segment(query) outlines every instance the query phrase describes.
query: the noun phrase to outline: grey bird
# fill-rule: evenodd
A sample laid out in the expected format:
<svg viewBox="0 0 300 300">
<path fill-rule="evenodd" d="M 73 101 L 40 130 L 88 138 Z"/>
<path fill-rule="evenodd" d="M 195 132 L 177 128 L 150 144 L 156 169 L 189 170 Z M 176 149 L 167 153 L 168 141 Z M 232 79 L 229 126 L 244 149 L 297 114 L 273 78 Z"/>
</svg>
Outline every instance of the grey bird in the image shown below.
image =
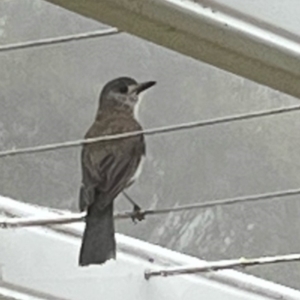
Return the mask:
<svg viewBox="0 0 300 300">
<path fill-rule="evenodd" d="M 115 259 L 116 255 L 116 250 L 115 233 L 113 215 L 113 208 L 114 200 L 120 193 L 134 182 L 137 171 L 142 159 L 146 152 L 144 137 L 141 133 L 140 135 L 126 138 L 83 145 L 81 158 L 82 168 L 82 182 L 80 190 L 79 201 L 80 211 L 87 210 L 86 223 L 79 258 L 79 265 L 84 266 L 95 264 L 101 264 L 110 259 Z M 129 132 L 142 130 L 142 127 L 136 119 L 137 107 L 139 103 L 139 97 L 140 93 L 153 86 L 156 82 L 152 81 L 141 83 L 137 83 L 134 79 L 127 77 L 121 77 L 107 83 L 103 89 L 100 95 L 99 107 L 96 115 L 96 119 L 86 134 L 84 138 L 92 138 Z M 135 210 L 139 207 L 135 205 Z"/>
</svg>

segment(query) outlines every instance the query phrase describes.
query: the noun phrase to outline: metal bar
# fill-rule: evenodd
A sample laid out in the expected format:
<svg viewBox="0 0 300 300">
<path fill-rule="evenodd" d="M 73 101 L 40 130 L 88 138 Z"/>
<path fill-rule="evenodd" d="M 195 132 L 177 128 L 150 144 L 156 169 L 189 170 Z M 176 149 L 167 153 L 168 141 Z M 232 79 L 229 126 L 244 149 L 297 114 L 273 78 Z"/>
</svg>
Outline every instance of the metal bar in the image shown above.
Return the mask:
<svg viewBox="0 0 300 300">
<path fill-rule="evenodd" d="M 75 0 L 71 1 L 57 0 L 46 0 L 50 2 L 56 4 L 85 16 L 110 25 L 168 48 L 242 76 L 300 98 L 300 87 L 299 83 L 300 75 L 300 46 L 297 42 L 273 32 L 260 28 L 256 25 L 240 19 L 219 7 L 215 8 L 209 6 L 209 2 L 202 5 L 194 1 L 172 0 L 104 0 L 100 1 L 88 0 Z"/>
</svg>

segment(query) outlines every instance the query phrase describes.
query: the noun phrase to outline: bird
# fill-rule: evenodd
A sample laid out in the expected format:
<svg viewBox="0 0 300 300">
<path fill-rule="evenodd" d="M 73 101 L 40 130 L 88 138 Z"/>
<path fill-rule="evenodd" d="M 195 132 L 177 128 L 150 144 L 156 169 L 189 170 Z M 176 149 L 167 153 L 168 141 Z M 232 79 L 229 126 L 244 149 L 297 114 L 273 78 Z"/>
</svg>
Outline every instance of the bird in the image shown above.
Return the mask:
<svg viewBox="0 0 300 300">
<path fill-rule="evenodd" d="M 86 211 L 85 226 L 79 256 L 79 266 L 100 265 L 111 259 L 116 259 L 116 246 L 113 213 L 114 199 L 123 191 L 134 183 L 142 160 L 145 156 L 146 152 L 146 147 L 143 134 L 126 138 L 102 141 L 83 145 L 81 155 L 82 180 L 79 195 L 79 207 L 80 211 Z M 129 77 L 119 77 L 107 83 L 102 90 L 100 95 L 99 104 L 95 120 L 85 135 L 85 139 L 136 131 L 141 131 L 142 127 L 137 119 L 137 112 L 140 101 L 140 94 L 156 84 L 155 80 L 139 83 L 136 80 Z M 139 206 L 134 203 L 134 210 L 140 210 Z"/>
</svg>

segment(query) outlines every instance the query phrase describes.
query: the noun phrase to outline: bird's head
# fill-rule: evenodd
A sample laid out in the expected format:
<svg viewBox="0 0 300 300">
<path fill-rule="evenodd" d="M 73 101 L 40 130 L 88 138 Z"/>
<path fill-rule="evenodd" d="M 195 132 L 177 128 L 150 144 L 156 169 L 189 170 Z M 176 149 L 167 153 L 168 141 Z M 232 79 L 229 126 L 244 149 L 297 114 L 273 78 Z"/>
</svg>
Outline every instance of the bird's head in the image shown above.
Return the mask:
<svg viewBox="0 0 300 300">
<path fill-rule="evenodd" d="M 134 113 L 137 107 L 139 100 L 139 96 L 142 92 L 155 85 L 156 81 L 150 81 L 141 83 L 137 83 L 134 79 L 127 77 L 120 77 L 109 82 L 105 85 L 101 93 L 100 98 L 100 109 L 103 110 L 110 108 L 123 109 L 130 112 Z"/>
</svg>

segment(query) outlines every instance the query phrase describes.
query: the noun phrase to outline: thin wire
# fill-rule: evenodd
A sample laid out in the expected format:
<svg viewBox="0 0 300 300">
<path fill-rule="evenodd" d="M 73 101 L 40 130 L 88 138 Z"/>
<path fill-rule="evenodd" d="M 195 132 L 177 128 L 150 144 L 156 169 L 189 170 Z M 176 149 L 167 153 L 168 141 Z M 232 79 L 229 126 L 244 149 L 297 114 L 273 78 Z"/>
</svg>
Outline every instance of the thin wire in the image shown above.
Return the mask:
<svg viewBox="0 0 300 300">
<path fill-rule="evenodd" d="M 237 267 L 245 267 L 257 265 L 262 265 L 287 262 L 298 261 L 300 260 L 300 254 L 287 254 L 289 255 L 272 256 L 266 257 L 252 258 L 248 259 L 244 258 L 237 259 L 216 261 L 210 262 L 203 262 L 202 266 L 196 267 L 184 267 L 170 268 L 162 270 L 152 270 L 154 271 L 149 270 L 145 271 L 144 275 L 147 280 L 154 276 L 164 276 L 162 277 L 184 274 L 193 274 L 203 272 L 218 271 L 216 270 L 231 269 Z"/>
<path fill-rule="evenodd" d="M 270 199 L 279 198 L 290 196 L 300 195 L 300 188 L 298 189 L 293 189 L 282 191 L 253 195 L 244 196 L 220 200 L 208 201 L 194 204 L 162 209 L 152 209 L 137 211 L 129 211 L 115 214 L 114 217 L 116 219 L 122 219 L 133 218 L 138 215 L 139 217 L 143 216 L 152 215 L 165 214 L 173 212 L 178 212 L 212 207 L 248 203 L 258 201 L 262 201 Z M 57 216 L 45 217 L 46 218 L 41 217 L 11 218 L 3 218 L 0 222 L 0 227 L 5 228 L 18 227 L 39 226 L 60 224 L 64 224 L 82 221 L 86 215 L 85 213 L 74 213 Z"/>
<path fill-rule="evenodd" d="M 42 152 L 66 148 L 76 147 L 85 144 L 128 138 L 142 134 L 147 135 L 152 135 L 161 134 L 180 131 L 190 129 L 221 124 L 244 120 L 254 119 L 260 117 L 276 115 L 300 110 L 300 106 L 285 107 L 262 111 L 245 114 L 239 114 L 231 116 L 223 117 L 207 120 L 184 123 L 149 129 L 138 131 L 129 132 L 113 135 L 103 136 L 95 138 L 77 140 L 38 146 L 34 147 L 22 148 L 18 149 L 8 150 L 0 152 L 0 158 L 2 157 L 26 154 L 33 153 Z"/>
<path fill-rule="evenodd" d="M 117 34 L 121 32 L 116 28 L 107 28 L 109 29 L 100 30 L 91 32 L 75 34 L 73 35 L 62 36 L 53 38 L 47 38 L 34 41 L 30 41 L 11 44 L 5 45 L 0 46 L 0 52 L 10 51 L 15 50 L 41 46 L 57 44 L 81 40 L 94 38 L 107 36 Z"/>
<path fill-rule="evenodd" d="M 289 196 L 300 195 L 300 189 L 292 189 L 288 190 L 261 194 L 244 196 L 232 198 L 217 200 L 210 201 L 188 205 L 184 205 L 176 207 L 161 209 L 150 209 L 142 211 L 138 213 L 145 216 L 150 215 L 164 214 L 172 212 L 177 212 L 198 209 L 207 208 L 219 206 L 224 206 L 228 205 L 246 203 L 266 200 L 274 198 L 280 198 Z M 131 212 L 126 212 L 128 213 L 124 213 L 114 216 L 119 219 L 131 217 L 135 213 Z"/>
<path fill-rule="evenodd" d="M 68 224 L 83 221 L 86 216 L 86 212 L 82 212 L 84 213 L 67 213 L 60 215 L 49 216 L 43 217 L 35 216 L 37 217 L 18 217 L 0 218 L 0 228 L 6 229 L 11 228 L 31 227 L 36 226 L 47 226 L 63 224 Z M 5 212 L 8 213 L 9 215 L 9 212 Z"/>
</svg>

